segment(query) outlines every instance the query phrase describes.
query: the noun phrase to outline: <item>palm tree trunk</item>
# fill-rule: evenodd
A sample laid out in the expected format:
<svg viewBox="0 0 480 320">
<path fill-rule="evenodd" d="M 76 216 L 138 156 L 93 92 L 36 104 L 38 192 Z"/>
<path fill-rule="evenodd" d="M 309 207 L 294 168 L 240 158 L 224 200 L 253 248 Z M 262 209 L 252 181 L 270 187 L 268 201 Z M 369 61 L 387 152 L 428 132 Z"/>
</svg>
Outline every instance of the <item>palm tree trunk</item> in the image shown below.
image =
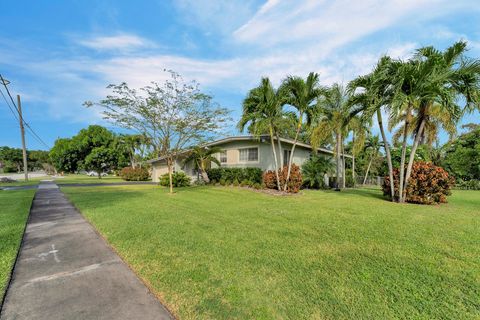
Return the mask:
<svg viewBox="0 0 480 320">
<path fill-rule="evenodd" d="M 207 174 L 205 169 L 201 168 L 200 171 L 200 173 L 204 182 L 208 184 L 209 182 L 210 184 L 210 178 L 209 180 L 208 174 Z"/>
<path fill-rule="evenodd" d="M 404 202 L 403 192 L 405 168 L 406 152 L 408 135 L 408 131 L 410 119 L 410 106 L 407 110 L 407 112 L 405 120 L 403 138 L 401 155 L 401 159 L 399 173 L 400 177 L 399 178 L 399 193 L 398 200 L 399 204 Z"/>
<path fill-rule="evenodd" d="M 355 188 L 356 183 L 355 174 L 355 154 L 354 150 L 355 142 L 355 133 L 353 130 L 352 143 L 352 173 L 353 187 Z"/>
<path fill-rule="evenodd" d="M 340 134 L 336 134 L 336 178 L 335 189 L 336 191 L 340 191 L 340 167 L 341 169 L 340 160 L 340 152 L 341 154 L 340 147 Z"/>
<path fill-rule="evenodd" d="M 369 171 L 373 160 L 373 153 L 371 157 L 371 158 L 367 167 L 366 173 L 363 181 L 363 185 L 367 184 L 366 183 L 366 179 L 367 181 Z"/>
<path fill-rule="evenodd" d="M 380 109 L 377 109 L 377 119 L 382 137 L 384 147 L 386 155 L 388 168 L 389 170 L 390 187 L 391 193 L 391 202 L 395 201 L 394 185 L 393 174 L 393 168 L 392 161 L 389 144 L 383 127 L 383 122 L 382 118 L 381 111 Z"/>
<path fill-rule="evenodd" d="M 342 188 L 345 189 L 346 187 L 346 175 L 345 158 L 344 147 L 343 138 L 341 141 L 342 161 Z"/>
<path fill-rule="evenodd" d="M 425 125 L 425 119 L 422 119 L 419 129 L 415 137 L 414 143 L 409 157 L 409 160 L 406 173 L 404 185 L 405 194 L 408 186 L 408 182 L 410 177 L 417 149 L 421 138 L 423 134 L 423 132 Z M 406 199 L 406 194 L 405 197 Z"/>
<path fill-rule="evenodd" d="M 301 127 L 303 115 L 301 112 L 299 116 L 299 121 L 297 127 L 296 133 L 293 145 L 292 146 L 291 153 L 289 158 L 287 176 L 285 181 L 284 190 L 285 192 L 287 189 L 288 182 L 290 178 L 291 168 L 293 160 L 294 153 L 298 138 Z"/>
<path fill-rule="evenodd" d="M 269 127 L 272 150 L 274 159 L 275 171 L 277 183 L 277 187 L 279 191 L 281 191 L 281 187 L 278 170 L 278 164 L 276 150 L 274 142 L 273 131 L 271 127 L 270 128 Z"/>
<path fill-rule="evenodd" d="M 278 133 L 279 132 L 275 132 L 275 134 L 277 141 L 279 156 L 279 167 L 283 167 L 283 164 L 284 162 L 282 150 L 281 143 Z"/>
</svg>

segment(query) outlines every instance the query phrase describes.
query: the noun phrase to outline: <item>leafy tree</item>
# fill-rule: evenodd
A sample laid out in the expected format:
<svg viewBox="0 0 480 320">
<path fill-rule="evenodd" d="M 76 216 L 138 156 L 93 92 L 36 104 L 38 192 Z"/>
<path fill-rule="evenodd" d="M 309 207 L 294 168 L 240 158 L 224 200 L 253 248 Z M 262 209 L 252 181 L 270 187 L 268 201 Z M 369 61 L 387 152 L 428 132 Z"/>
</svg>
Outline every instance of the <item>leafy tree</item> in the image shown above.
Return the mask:
<svg viewBox="0 0 480 320">
<path fill-rule="evenodd" d="M 480 179 L 480 125 L 474 126 L 467 126 L 472 129 L 461 135 L 456 139 L 446 144 L 443 148 L 446 151 L 442 163 L 446 170 L 458 179 L 465 180 Z"/>
<path fill-rule="evenodd" d="M 220 162 L 214 155 L 221 152 L 221 148 L 217 147 L 206 148 L 199 146 L 195 146 L 191 150 L 186 158 L 185 157 L 184 164 L 191 161 L 194 163 L 195 169 L 199 171 L 205 183 L 209 183 L 210 181 L 207 170 L 212 162 L 220 166 Z"/>
<path fill-rule="evenodd" d="M 196 81 L 187 82 L 177 73 L 169 71 L 171 78 L 161 84 L 153 82 L 150 86 L 137 90 L 128 87 L 126 83 L 107 86 L 114 92 L 98 103 L 86 102 L 87 107 L 98 105 L 103 111 L 104 118 L 121 127 L 140 132 L 148 138 L 157 156 L 165 159 L 168 168 L 170 193 L 173 193 L 173 182 L 172 178 L 173 166 L 179 152 L 190 146 L 194 145 L 211 138 L 218 133 L 229 119 L 227 109 L 220 107 L 212 101 L 212 97 L 201 92 Z"/>
<path fill-rule="evenodd" d="M 3 166 L 5 172 L 13 172 L 11 171 L 21 172 L 22 170 L 23 162 L 23 158 L 22 149 L 16 148 L 12 148 L 5 146 L 4 147 L 0 147 L 0 161 L 2 162 Z"/>
<path fill-rule="evenodd" d="M 94 170 L 98 174 L 98 178 L 101 179 L 103 172 L 111 170 L 115 166 L 117 159 L 118 155 L 114 149 L 103 146 L 95 147 L 87 156 L 84 161 L 85 168 L 90 170 Z"/>
</svg>

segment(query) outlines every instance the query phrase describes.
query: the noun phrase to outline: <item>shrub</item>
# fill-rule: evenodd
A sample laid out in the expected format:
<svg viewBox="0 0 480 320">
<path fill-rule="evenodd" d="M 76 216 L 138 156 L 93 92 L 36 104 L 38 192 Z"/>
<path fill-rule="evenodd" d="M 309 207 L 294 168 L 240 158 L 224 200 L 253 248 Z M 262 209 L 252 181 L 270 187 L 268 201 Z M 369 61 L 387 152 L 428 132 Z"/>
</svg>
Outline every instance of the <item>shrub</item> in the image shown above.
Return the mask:
<svg viewBox="0 0 480 320">
<path fill-rule="evenodd" d="M 150 179 L 149 171 L 145 168 L 139 168 L 141 167 L 135 168 L 129 167 L 125 167 L 119 172 L 119 176 L 124 180 L 129 181 L 146 181 Z"/>
<path fill-rule="evenodd" d="M 480 180 L 470 180 L 466 181 L 460 180 L 456 185 L 455 187 L 458 189 L 465 190 L 480 190 Z"/>
<path fill-rule="evenodd" d="M 172 174 L 172 179 L 173 187 L 185 187 L 190 186 L 191 183 L 191 179 L 183 172 L 176 172 Z M 162 175 L 160 179 L 160 185 L 169 187 L 169 173 Z"/>
<path fill-rule="evenodd" d="M 325 174 L 334 172 L 334 163 L 331 158 L 326 157 L 313 154 L 302 166 L 302 174 L 304 187 L 308 188 L 319 189 L 324 189 L 329 187 L 325 184 L 325 180 L 324 178 Z"/>
<path fill-rule="evenodd" d="M 244 180 L 241 181 L 240 186 L 250 186 L 250 184 L 251 184 L 249 180 L 244 179 Z"/>
<path fill-rule="evenodd" d="M 212 168 L 207 170 L 207 173 L 212 183 L 218 182 L 222 180 L 229 181 L 229 183 L 236 181 L 248 181 L 252 183 L 262 183 L 262 170 L 259 168 L 226 168 L 220 167 L 222 168 Z"/>
<path fill-rule="evenodd" d="M 442 168 L 434 165 L 428 162 L 415 162 L 413 165 L 412 172 L 406 192 L 406 202 L 422 204 L 447 203 L 447 196 L 451 194 L 451 188 L 454 184 L 454 179 Z M 386 176 L 382 187 L 384 195 L 390 195 L 390 185 L 389 176 Z M 394 169 L 394 176 L 395 196 L 398 197 L 399 173 L 399 169 Z"/>
<path fill-rule="evenodd" d="M 297 193 L 300 189 L 302 185 L 302 177 L 300 169 L 297 165 L 293 164 L 291 170 L 290 177 L 288 182 L 286 191 L 292 193 Z M 269 170 L 264 173 L 263 178 L 263 182 L 266 188 L 273 189 L 277 189 L 277 183 L 276 178 L 275 171 Z M 279 174 L 280 184 L 283 190 L 285 183 L 288 172 L 288 166 L 285 166 L 281 169 L 279 169 Z"/>
<path fill-rule="evenodd" d="M 239 186 L 239 182 L 236 178 L 233 182 L 233 186 Z"/>
</svg>

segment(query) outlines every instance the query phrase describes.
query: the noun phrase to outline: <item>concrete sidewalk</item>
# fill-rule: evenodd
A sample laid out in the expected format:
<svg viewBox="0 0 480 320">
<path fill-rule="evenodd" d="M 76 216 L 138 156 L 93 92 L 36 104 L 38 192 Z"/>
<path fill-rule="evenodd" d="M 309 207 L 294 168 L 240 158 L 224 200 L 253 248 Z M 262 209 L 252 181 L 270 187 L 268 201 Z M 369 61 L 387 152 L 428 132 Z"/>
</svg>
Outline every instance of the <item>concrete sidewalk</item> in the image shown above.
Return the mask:
<svg viewBox="0 0 480 320">
<path fill-rule="evenodd" d="M 156 319 L 173 319 L 168 312 L 129 268 L 110 248 L 66 198 L 54 183 L 40 183 L 34 200 L 24 239 L 0 316 L 1 319 Z"/>
</svg>

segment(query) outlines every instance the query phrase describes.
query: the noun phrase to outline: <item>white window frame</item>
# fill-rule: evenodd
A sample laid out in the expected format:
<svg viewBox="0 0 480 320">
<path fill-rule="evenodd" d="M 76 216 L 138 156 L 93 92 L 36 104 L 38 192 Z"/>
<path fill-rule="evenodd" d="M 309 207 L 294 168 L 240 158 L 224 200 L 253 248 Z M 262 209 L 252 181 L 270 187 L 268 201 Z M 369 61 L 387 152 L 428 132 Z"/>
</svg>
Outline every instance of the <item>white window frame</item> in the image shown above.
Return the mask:
<svg viewBox="0 0 480 320">
<path fill-rule="evenodd" d="M 259 163 L 260 161 L 260 156 L 259 147 L 257 146 L 255 147 L 249 147 L 239 148 L 238 151 L 238 163 L 242 164 L 249 163 Z M 241 160 L 240 157 L 240 151 L 243 150 L 247 150 L 249 149 L 257 149 L 257 160 L 248 160 L 248 150 L 247 153 L 247 160 Z"/>
<path fill-rule="evenodd" d="M 227 150 L 224 150 L 220 151 L 218 155 L 218 159 L 221 164 L 228 163 L 228 159 Z M 222 157 L 224 154 L 225 160 L 226 161 L 222 161 Z"/>
</svg>

